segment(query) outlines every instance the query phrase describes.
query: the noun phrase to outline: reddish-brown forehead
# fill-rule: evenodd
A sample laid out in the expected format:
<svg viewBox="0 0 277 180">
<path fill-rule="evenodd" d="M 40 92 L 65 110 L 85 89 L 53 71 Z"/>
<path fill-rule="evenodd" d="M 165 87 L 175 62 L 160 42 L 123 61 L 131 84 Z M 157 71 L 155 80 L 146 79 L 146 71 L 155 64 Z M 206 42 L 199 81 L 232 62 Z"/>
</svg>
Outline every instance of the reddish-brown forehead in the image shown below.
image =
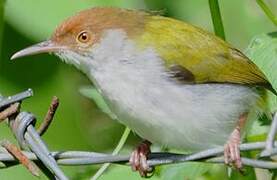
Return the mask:
<svg viewBox="0 0 277 180">
<path fill-rule="evenodd" d="M 52 39 L 56 39 L 54 40 L 58 41 L 63 38 L 63 37 L 67 35 L 74 34 L 84 26 L 83 23 L 87 22 L 85 20 L 89 15 L 87 11 L 85 12 L 79 13 L 76 15 L 69 18 L 59 25 L 52 36 Z"/>
<path fill-rule="evenodd" d="M 136 33 L 141 30 L 144 26 L 144 20 L 147 14 L 139 11 L 128 10 L 116 8 L 94 8 L 88 10 L 82 11 L 66 20 L 57 28 L 52 37 L 52 39 L 58 42 L 69 36 L 76 34 L 86 29 L 91 31 L 96 34 L 100 34 L 104 30 L 115 28 L 120 28 L 125 30 L 127 34 L 131 34 Z"/>
</svg>

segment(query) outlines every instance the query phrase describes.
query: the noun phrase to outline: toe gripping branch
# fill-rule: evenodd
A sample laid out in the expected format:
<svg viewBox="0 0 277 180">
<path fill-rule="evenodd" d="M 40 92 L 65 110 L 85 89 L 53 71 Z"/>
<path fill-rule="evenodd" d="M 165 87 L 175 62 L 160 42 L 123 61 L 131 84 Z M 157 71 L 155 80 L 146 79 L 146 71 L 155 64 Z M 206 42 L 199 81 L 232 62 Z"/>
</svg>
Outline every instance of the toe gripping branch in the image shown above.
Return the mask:
<svg viewBox="0 0 277 180">
<path fill-rule="evenodd" d="M 30 89 L 28 90 L 10 97 L 4 97 L 0 96 L 0 122 L 6 120 L 6 121 L 13 133 L 20 147 L 18 147 L 6 140 L 2 140 L 0 143 L 0 168 L 5 168 L 19 164 L 24 165 L 34 176 L 39 176 L 40 170 L 51 179 L 67 180 L 68 178 L 58 165 L 66 165 L 70 166 L 79 165 L 87 165 L 107 163 L 115 163 L 129 165 L 130 155 L 113 155 L 94 152 L 76 151 L 49 151 L 45 142 L 41 139 L 41 135 L 45 132 L 51 123 L 59 103 L 58 99 L 54 97 L 47 113 L 42 123 L 38 129 L 35 129 L 36 119 L 34 115 L 28 112 L 20 112 L 20 106 L 23 100 L 32 96 L 34 92 Z M 241 144 L 240 147 L 240 151 L 248 151 L 259 150 L 261 151 L 260 156 L 264 159 L 257 159 L 242 157 L 241 160 L 243 165 L 259 168 L 270 169 L 277 169 L 277 163 L 270 158 L 277 154 L 277 143 L 275 140 L 277 129 L 277 112 L 274 116 L 272 124 L 266 142 L 257 142 Z M 179 154 L 155 152 L 148 155 L 147 165 L 150 167 L 166 164 L 179 163 L 190 161 L 197 161 L 213 163 L 224 163 L 223 152 L 224 154 L 224 147 L 218 147 L 191 154 Z"/>
</svg>

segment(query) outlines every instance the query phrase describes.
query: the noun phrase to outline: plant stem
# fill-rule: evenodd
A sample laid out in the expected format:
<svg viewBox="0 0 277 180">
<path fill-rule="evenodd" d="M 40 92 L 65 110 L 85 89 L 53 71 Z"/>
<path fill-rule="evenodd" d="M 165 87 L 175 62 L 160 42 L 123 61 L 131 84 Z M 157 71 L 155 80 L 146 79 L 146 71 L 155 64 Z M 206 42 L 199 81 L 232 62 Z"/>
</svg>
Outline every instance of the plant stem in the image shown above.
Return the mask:
<svg viewBox="0 0 277 180">
<path fill-rule="evenodd" d="M 224 40 L 225 40 L 225 34 L 222 20 L 219 7 L 218 0 L 209 0 L 209 5 L 212 18 L 215 34 L 220 37 Z"/>
<path fill-rule="evenodd" d="M 118 144 L 114 150 L 112 154 L 113 155 L 117 155 L 123 147 L 125 143 L 126 142 L 131 130 L 127 127 L 125 127 L 125 129 Z M 106 163 L 101 166 L 101 167 L 94 175 L 90 180 L 96 180 L 100 178 L 100 177 L 108 167 L 109 167 L 110 163 Z"/>
<path fill-rule="evenodd" d="M 261 8 L 267 16 L 272 22 L 274 24 L 277 26 L 277 19 L 276 17 L 270 9 L 263 0 L 256 0 L 257 3 Z"/>
</svg>

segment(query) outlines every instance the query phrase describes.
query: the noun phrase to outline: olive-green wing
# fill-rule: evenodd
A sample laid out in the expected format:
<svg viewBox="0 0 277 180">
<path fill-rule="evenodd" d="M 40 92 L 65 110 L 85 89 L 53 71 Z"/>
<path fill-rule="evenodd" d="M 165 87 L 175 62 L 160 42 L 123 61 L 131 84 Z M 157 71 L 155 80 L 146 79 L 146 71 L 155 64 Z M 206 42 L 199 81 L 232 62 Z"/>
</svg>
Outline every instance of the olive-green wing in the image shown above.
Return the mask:
<svg viewBox="0 0 277 180">
<path fill-rule="evenodd" d="M 214 35 L 198 28 L 177 20 L 172 19 L 159 16 L 150 16 L 147 21 L 144 32 L 139 39 L 139 44 L 143 47 L 154 46 L 157 51 L 165 61 L 166 65 L 175 73 L 177 77 L 191 83 L 228 83 L 258 86 L 262 86 L 271 90 L 272 88 L 266 77 L 253 62 L 252 62 L 242 53 Z"/>
</svg>

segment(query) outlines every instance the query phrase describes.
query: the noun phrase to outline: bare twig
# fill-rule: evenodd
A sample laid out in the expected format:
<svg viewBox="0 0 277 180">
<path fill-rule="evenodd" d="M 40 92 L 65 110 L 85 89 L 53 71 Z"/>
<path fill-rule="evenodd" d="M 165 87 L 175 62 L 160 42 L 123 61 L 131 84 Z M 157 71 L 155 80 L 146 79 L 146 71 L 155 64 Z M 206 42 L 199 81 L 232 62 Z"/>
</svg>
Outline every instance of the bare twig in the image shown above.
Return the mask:
<svg viewBox="0 0 277 180">
<path fill-rule="evenodd" d="M 24 166 L 35 176 L 39 176 L 39 170 L 37 166 L 25 156 L 17 146 L 13 144 L 6 140 L 2 140 L 1 142 L 1 146 L 2 146 L 11 154 Z"/>
<path fill-rule="evenodd" d="M 54 117 L 56 111 L 59 105 L 59 99 L 55 96 L 54 96 L 51 103 L 47 113 L 42 123 L 38 129 L 37 131 L 40 136 L 42 136 L 46 131 L 50 125 Z"/>
<path fill-rule="evenodd" d="M 16 103 L 12 104 L 12 105 L 1 112 L 0 113 L 0 122 L 1 122 L 10 116 L 18 112 L 19 112 L 20 107 L 20 103 Z"/>
</svg>

